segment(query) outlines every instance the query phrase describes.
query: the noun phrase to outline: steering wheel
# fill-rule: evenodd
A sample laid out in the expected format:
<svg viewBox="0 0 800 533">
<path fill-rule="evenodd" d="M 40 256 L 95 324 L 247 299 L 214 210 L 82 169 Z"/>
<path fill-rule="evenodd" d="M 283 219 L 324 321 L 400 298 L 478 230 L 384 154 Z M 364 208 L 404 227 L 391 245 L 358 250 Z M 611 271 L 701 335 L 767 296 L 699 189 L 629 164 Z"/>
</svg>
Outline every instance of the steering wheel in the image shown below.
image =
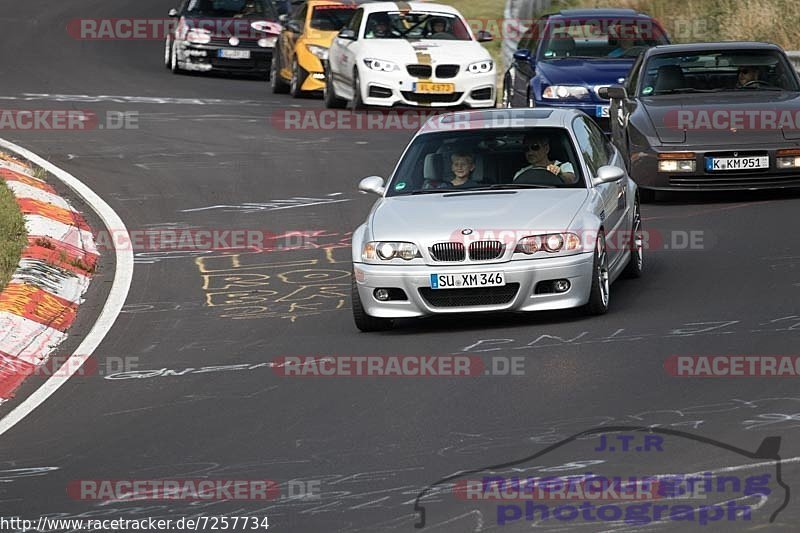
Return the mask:
<svg viewBox="0 0 800 533">
<path fill-rule="evenodd" d="M 519 176 L 514 182 L 517 184 L 542 185 L 550 185 L 559 186 L 564 185 L 563 180 L 545 168 L 540 167 L 528 169 Z"/>
<path fill-rule="evenodd" d="M 770 86 L 772 85 L 768 82 L 763 80 L 752 80 L 742 85 L 742 88 L 761 86 Z"/>
</svg>

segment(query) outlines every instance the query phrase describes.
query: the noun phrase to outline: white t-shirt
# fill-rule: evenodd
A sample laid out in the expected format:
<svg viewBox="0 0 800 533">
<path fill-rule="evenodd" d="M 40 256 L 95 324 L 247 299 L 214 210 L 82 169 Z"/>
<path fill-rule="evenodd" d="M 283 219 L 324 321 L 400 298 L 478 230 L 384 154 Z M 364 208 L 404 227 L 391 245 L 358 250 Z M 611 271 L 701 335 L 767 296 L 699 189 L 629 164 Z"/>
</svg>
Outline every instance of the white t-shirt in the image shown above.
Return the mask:
<svg viewBox="0 0 800 533">
<path fill-rule="evenodd" d="M 559 175 L 565 173 L 570 173 L 574 174 L 574 169 L 572 164 L 568 162 L 566 163 L 562 163 L 558 161 L 554 161 L 553 163 L 560 168 Z M 514 181 L 525 172 L 528 170 L 536 168 L 547 168 L 538 166 L 531 165 L 522 169 L 515 174 L 513 181 Z"/>
</svg>

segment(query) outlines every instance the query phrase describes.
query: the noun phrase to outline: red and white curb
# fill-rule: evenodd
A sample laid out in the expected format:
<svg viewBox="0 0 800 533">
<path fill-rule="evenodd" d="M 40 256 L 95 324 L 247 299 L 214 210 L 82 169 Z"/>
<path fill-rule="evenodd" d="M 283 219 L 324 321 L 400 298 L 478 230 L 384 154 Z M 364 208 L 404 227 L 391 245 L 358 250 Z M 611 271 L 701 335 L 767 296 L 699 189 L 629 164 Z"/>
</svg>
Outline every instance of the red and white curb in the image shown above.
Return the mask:
<svg viewBox="0 0 800 533">
<path fill-rule="evenodd" d="M 67 336 L 67 332 L 74 320 L 83 294 L 87 290 L 99 256 L 90 228 L 81 214 L 75 210 L 47 183 L 35 177 L 28 167 L 0 158 L 0 175 L 14 195 L 23 215 L 28 234 L 28 243 L 22 252 L 20 262 L 9 283 L 0 294 L 0 403 L 8 400 L 23 381 L 37 369 Z"/>
<path fill-rule="evenodd" d="M 22 381 L 37 369 L 66 337 L 89 283 L 99 256 L 90 230 L 84 218 L 77 212 L 45 182 L 34 177 L 27 166 L 0 159 L 0 174 L 15 195 L 22 211 L 28 232 L 28 244 L 23 253 L 19 266 L 5 290 L 0 295 L 0 403 L 8 400 Z M 127 298 L 133 275 L 133 252 L 129 249 L 115 249 L 114 280 L 99 316 L 76 350 L 56 373 L 0 421 L 0 435 L 9 430 L 45 401 L 71 377 L 93 353 L 113 326 Z M 121 219 L 97 194 L 75 177 L 35 154 L 6 140 L 0 139 L 0 148 L 42 168 L 65 184 L 94 210 L 108 230 L 127 235 L 127 230 Z"/>
</svg>

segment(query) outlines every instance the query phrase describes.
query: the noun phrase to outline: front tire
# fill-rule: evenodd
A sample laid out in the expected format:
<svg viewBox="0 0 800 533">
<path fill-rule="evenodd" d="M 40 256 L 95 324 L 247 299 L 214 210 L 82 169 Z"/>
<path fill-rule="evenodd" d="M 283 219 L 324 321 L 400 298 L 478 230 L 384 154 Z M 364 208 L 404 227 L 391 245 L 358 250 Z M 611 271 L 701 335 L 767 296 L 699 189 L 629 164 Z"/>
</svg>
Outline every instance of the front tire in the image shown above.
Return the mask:
<svg viewBox="0 0 800 533">
<path fill-rule="evenodd" d="M 173 41 L 171 46 L 170 63 L 170 69 L 173 74 L 179 74 L 182 70 L 178 63 L 177 56 L 177 42 Z"/>
<path fill-rule="evenodd" d="M 171 40 L 168 36 L 165 40 L 164 63 L 165 68 L 170 69 L 171 65 L 172 47 Z"/>
<path fill-rule="evenodd" d="M 628 264 L 622 274 L 628 278 L 638 278 L 642 276 L 643 272 L 643 251 L 644 247 L 643 228 L 640 209 L 640 203 L 638 199 L 635 202 L 634 209 L 630 243 L 629 244 L 631 252 Z"/>
<path fill-rule="evenodd" d="M 370 332 L 385 331 L 390 329 L 394 326 L 394 321 L 389 319 L 373 317 L 367 314 L 363 307 L 358 290 L 357 283 L 355 279 L 355 274 L 353 274 L 352 281 L 352 309 L 354 321 L 357 328 L 363 332 Z"/>
<path fill-rule="evenodd" d="M 292 76 L 290 84 L 290 95 L 294 98 L 300 98 L 305 95 L 301 88 L 305 82 L 309 74 L 299 64 L 296 57 L 295 57 L 292 63 Z"/>
<path fill-rule="evenodd" d="M 604 314 L 608 311 L 610 298 L 610 280 L 608 266 L 608 257 L 604 233 L 601 231 L 598 235 L 595 248 L 592 275 L 592 281 L 589 300 L 585 307 L 585 313 L 592 315 L 600 315 Z"/>
<path fill-rule="evenodd" d="M 329 109 L 344 109 L 347 103 L 346 100 L 340 98 L 336 95 L 332 79 L 333 74 L 329 67 L 325 71 L 326 76 L 325 87 L 324 86 L 323 97 L 325 107 Z"/>
<path fill-rule="evenodd" d="M 356 111 L 363 110 L 365 107 L 362 96 L 360 82 L 360 77 L 357 69 L 355 69 L 353 73 L 353 97 L 350 103 L 350 107 L 352 111 Z"/>
<path fill-rule="evenodd" d="M 280 54 L 276 52 L 273 55 L 270 67 L 270 85 L 273 94 L 285 94 L 289 92 L 289 85 L 281 78 L 280 73 L 281 68 L 279 60 Z"/>
</svg>

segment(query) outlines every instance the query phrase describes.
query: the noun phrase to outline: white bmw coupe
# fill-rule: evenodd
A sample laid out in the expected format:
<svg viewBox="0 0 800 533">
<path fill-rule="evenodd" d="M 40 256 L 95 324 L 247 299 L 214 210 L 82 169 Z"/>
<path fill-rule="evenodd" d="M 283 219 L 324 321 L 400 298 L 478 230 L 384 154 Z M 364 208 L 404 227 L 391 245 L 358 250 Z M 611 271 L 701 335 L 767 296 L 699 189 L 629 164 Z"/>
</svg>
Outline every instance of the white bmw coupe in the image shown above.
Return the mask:
<svg viewBox="0 0 800 533">
<path fill-rule="evenodd" d="M 460 107 L 483 108 L 495 106 L 497 72 L 490 54 L 480 43 L 491 40 L 492 36 L 486 32 L 474 34 L 461 14 L 452 7 L 438 4 L 414 2 L 377 2 L 361 5 L 347 26 L 341 30 L 329 49 L 325 95 L 326 107 L 341 108 L 349 104 L 353 110 L 369 106 L 391 107 L 395 105 L 437 107 Z"/>
</svg>

